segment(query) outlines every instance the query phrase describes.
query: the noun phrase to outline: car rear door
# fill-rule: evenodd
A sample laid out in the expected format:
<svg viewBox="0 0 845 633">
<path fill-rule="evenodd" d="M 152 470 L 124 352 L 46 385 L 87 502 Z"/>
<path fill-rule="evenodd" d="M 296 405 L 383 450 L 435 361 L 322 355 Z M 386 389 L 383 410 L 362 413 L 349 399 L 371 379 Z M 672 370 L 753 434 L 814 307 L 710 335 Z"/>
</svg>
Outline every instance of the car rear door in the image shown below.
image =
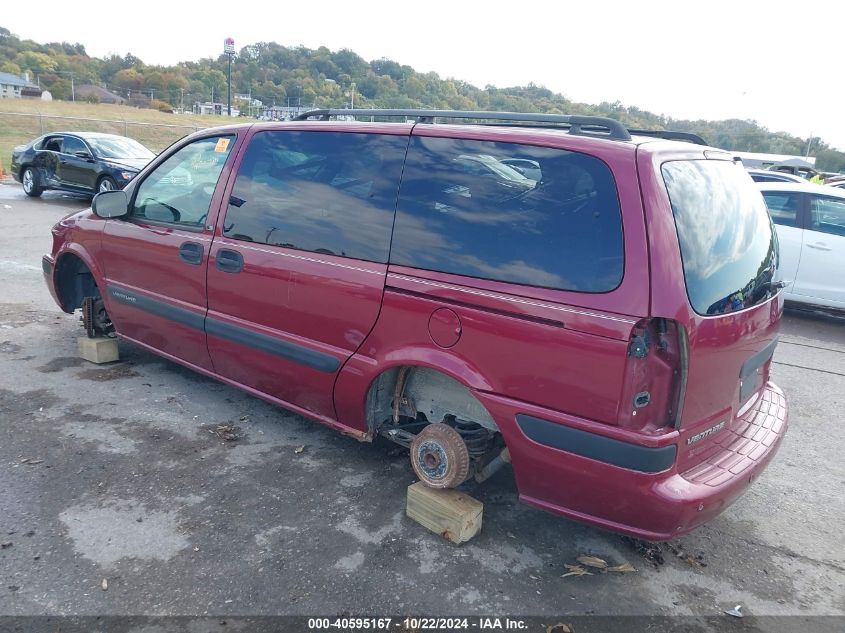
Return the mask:
<svg viewBox="0 0 845 633">
<path fill-rule="evenodd" d="M 794 293 L 794 287 L 798 284 L 799 267 L 802 253 L 804 208 L 806 204 L 806 196 L 798 191 L 791 191 L 762 189 L 763 196 L 776 229 L 779 244 L 780 258 L 780 276 L 786 284 L 786 293 Z"/>
<path fill-rule="evenodd" d="M 152 169 L 130 187 L 130 212 L 125 218 L 108 220 L 102 238 L 101 261 L 105 271 L 107 308 L 119 334 L 171 357 L 205 370 L 212 370 L 204 328 L 206 309 L 206 264 L 222 195 L 218 182 L 225 182 L 233 161 L 237 137 L 235 133 L 217 133 L 191 140 L 160 159 Z M 191 180 L 173 178 L 173 172 L 191 174 Z"/>
<path fill-rule="evenodd" d="M 373 327 L 381 307 L 398 185 L 411 125 L 396 127 L 392 134 L 356 133 L 299 124 L 278 129 L 256 131 L 243 155 L 237 176 L 226 195 L 228 208 L 211 245 L 208 273 L 208 347 L 217 373 L 231 380 L 331 423 L 336 418 L 332 397 L 335 376 L 342 365 L 357 349 Z"/>
<path fill-rule="evenodd" d="M 808 222 L 803 232 L 801 261 L 794 290 L 796 294 L 821 300 L 826 304 L 835 307 L 845 307 L 845 246 L 845 197 L 816 194 L 808 194 L 809 207 Z"/>
<path fill-rule="evenodd" d="M 63 135 L 53 135 L 45 138 L 41 145 L 41 149 L 36 150 L 33 164 L 37 171 L 41 186 L 56 187 L 60 186 L 59 171 L 59 165 L 63 141 Z"/>
</svg>

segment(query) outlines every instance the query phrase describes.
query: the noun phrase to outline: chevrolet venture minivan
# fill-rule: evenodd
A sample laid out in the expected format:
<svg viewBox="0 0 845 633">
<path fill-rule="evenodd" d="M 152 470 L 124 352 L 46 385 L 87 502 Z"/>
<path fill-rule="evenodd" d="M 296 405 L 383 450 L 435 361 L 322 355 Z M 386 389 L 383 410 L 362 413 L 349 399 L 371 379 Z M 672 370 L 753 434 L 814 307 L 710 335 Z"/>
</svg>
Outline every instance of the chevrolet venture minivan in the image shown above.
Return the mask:
<svg viewBox="0 0 845 633">
<path fill-rule="evenodd" d="M 44 276 L 55 300 L 66 313 L 81 309 L 89 335 L 114 333 L 136 345 L 365 441 L 381 436 L 409 448 L 412 468 L 429 487 L 456 487 L 471 477 L 483 481 L 505 463 L 511 463 L 522 502 L 614 531 L 654 540 L 675 537 L 715 517 L 741 494 L 774 456 L 787 429 L 787 407 L 783 392 L 768 379 L 783 306 L 776 237 L 762 197 L 732 155 L 712 148 L 629 133 L 618 121 L 596 117 L 484 112 L 369 110 L 355 111 L 313 111 L 291 122 L 228 126 L 194 133 L 158 156 L 124 190 L 100 193 L 88 209 L 55 224 L 53 251 L 43 259 Z"/>
</svg>

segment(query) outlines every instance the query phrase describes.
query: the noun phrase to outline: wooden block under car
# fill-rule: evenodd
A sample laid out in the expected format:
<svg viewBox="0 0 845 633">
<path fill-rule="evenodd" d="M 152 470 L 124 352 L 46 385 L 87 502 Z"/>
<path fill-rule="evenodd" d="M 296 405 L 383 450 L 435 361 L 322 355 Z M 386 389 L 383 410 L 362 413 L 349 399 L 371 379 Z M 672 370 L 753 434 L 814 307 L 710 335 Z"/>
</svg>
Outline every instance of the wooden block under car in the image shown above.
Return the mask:
<svg viewBox="0 0 845 633">
<path fill-rule="evenodd" d="M 93 363 L 100 364 L 117 361 L 119 357 L 117 338 L 101 337 L 90 338 L 86 336 L 78 337 L 78 346 L 79 356 L 85 360 Z"/>
<path fill-rule="evenodd" d="M 474 537 L 482 529 L 483 503 L 457 490 L 451 489 L 442 490 L 429 488 L 420 481 L 409 486 L 407 490 L 406 515 L 433 532 L 456 544 L 464 543 Z"/>
</svg>

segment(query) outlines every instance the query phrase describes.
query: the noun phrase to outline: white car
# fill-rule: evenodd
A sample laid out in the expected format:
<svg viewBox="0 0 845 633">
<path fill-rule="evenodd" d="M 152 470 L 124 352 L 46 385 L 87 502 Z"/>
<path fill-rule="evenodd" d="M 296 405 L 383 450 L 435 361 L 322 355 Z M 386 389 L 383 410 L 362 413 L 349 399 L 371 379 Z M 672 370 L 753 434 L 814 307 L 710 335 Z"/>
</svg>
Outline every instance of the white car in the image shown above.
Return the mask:
<svg viewBox="0 0 845 633">
<path fill-rule="evenodd" d="M 845 310 L 845 191 L 837 188 L 806 183 L 757 183 L 775 225 L 780 246 L 780 276 L 786 283 L 785 300 Z"/>
</svg>

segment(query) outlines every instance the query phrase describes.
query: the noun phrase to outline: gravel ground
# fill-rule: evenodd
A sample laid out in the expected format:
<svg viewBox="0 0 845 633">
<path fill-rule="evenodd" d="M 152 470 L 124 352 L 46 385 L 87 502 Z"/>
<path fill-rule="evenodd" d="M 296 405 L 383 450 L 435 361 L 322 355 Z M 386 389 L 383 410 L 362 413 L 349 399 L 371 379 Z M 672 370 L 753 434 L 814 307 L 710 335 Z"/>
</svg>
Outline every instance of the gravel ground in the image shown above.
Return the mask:
<svg viewBox="0 0 845 633">
<path fill-rule="evenodd" d="M 404 517 L 404 491 L 414 480 L 406 455 L 390 446 L 362 444 L 122 342 L 119 363 L 93 366 L 76 357 L 76 337 L 82 333 L 76 317 L 65 315 L 52 303 L 41 278 L 40 256 L 50 248 L 49 227 L 64 214 L 85 207 L 86 200 L 49 192 L 39 200 L 26 200 L 18 185 L 0 184 L 0 537 L 0 615 L 132 614 L 139 615 L 377 614 L 682 615 L 717 616 L 740 603 L 746 615 L 839 616 L 834 626 L 845 624 L 845 511 L 842 412 L 845 408 L 845 317 L 788 310 L 772 375 L 791 401 L 791 429 L 777 458 L 750 490 L 722 516 L 688 536 L 646 549 L 628 539 L 519 505 L 511 473 L 503 470 L 484 486 L 466 488 L 485 504 L 483 533 L 469 543 L 456 548 Z M 565 566 L 586 553 L 617 564 L 630 563 L 637 572 L 564 578 Z M 234 425 L 234 438 L 224 439 L 216 429 Z"/>
</svg>

